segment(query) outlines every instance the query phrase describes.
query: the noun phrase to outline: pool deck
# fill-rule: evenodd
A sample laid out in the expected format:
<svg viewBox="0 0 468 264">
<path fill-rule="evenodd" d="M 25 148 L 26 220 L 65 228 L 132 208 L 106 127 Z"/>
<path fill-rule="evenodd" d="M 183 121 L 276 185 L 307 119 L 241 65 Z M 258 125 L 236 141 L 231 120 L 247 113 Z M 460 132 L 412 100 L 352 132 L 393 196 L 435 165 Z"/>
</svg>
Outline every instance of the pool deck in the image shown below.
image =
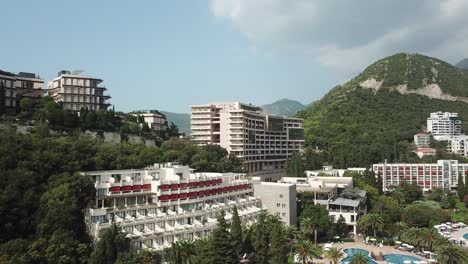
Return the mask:
<svg viewBox="0 0 468 264">
<path fill-rule="evenodd" d="M 373 252 L 375 256 L 379 256 L 380 252 L 384 255 L 389 254 L 396 254 L 407 255 L 419 258 L 420 259 L 428 261 L 423 257 L 409 252 L 398 250 L 391 246 L 382 246 L 382 247 L 371 245 L 366 245 L 365 243 L 359 242 L 346 242 L 343 244 L 334 243 L 333 246 L 339 249 L 353 248 L 357 248 L 366 250 L 370 252 Z M 315 263 L 325 264 L 329 264 L 331 260 L 324 259 L 320 260 L 314 259 Z M 374 260 L 378 263 L 381 264 L 386 264 L 389 262 L 385 261 L 378 261 Z"/>
<path fill-rule="evenodd" d="M 468 233 L 468 227 L 464 227 L 464 228 L 459 229 L 452 232 L 450 236 L 458 240 L 463 238 L 463 235 Z M 464 244 L 466 245 L 461 245 L 463 246 L 461 247 L 468 248 L 468 244 Z"/>
</svg>

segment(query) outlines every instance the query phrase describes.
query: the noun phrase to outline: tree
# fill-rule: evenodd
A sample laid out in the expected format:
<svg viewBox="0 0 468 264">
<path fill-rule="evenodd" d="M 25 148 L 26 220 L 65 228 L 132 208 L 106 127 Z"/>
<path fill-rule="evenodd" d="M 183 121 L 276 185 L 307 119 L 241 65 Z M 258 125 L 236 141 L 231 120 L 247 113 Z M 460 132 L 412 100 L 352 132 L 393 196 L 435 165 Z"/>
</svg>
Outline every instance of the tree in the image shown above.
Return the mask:
<svg viewBox="0 0 468 264">
<path fill-rule="evenodd" d="M 276 223 L 273 227 L 271 231 L 271 236 L 269 252 L 269 264 L 283 264 L 288 262 L 288 257 L 289 251 L 288 240 L 285 234 L 284 229 L 281 223 Z"/>
<path fill-rule="evenodd" d="M 238 257 L 237 259 L 236 253 L 231 244 L 231 237 L 228 231 L 228 226 L 225 219 L 225 213 L 226 212 L 222 211 L 217 218 L 217 226 L 213 233 L 212 247 L 216 250 L 217 254 L 214 255 L 214 263 L 222 263 L 233 264 L 238 262 Z"/>
<path fill-rule="evenodd" d="M 27 112 L 32 110 L 34 106 L 34 102 L 29 98 L 22 98 L 19 103 L 20 104 L 20 108 L 22 112 Z"/>
<path fill-rule="evenodd" d="M 403 239 L 407 242 L 413 244 L 415 244 L 417 249 L 419 250 L 421 245 L 421 244 L 425 242 L 425 238 L 424 229 L 415 227 L 412 227 L 405 231 L 403 235 Z"/>
<path fill-rule="evenodd" d="M 287 166 L 288 176 L 293 177 L 304 177 L 303 161 L 302 158 L 301 154 L 298 152 L 294 152 L 296 153 L 293 153 L 290 160 L 288 161 Z"/>
<path fill-rule="evenodd" d="M 247 252 L 242 252 L 243 237 L 242 230 L 241 221 L 239 217 L 238 211 L 236 206 L 234 206 L 232 210 L 232 219 L 230 233 L 231 231 L 232 243 L 234 249 L 235 249 L 237 256 L 241 256 L 242 254 Z"/>
<path fill-rule="evenodd" d="M 125 253 L 130 250 L 130 241 L 122 231 L 120 227 L 113 223 L 109 228 L 102 231 L 96 244 L 89 260 L 89 264 L 114 264 L 120 255 Z"/>
<path fill-rule="evenodd" d="M 259 217 L 258 221 L 255 226 L 255 234 L 253 246 L 255 259 L 257 263 L 262 264 L 268 264 L 269 262 L 268 256 L 269 240 L 269 236 L 267 228 L 266 219 L 266 213 L 262 212 Z"/>
<path fill-rule="evenodd" d="M 334 235 L 338 236 L 343 237 L 347 236 L 348 232 L 348 227 L 345 219 L 341 213 L 336 223 L 333 223 L 333 227 Z"/>
<path fill-rule="evenodd" d="M 465 192 L 466 190 L 463 178 L 464 177 L 460 176 L 458 178 L 457 189 L 457 193 L 460 200 L 462 202 L 465 195 L 466 194 L 468 194 L 468 193 Z"/>
<path fill-rule="evenodd" d="M 321 230 L 326 230 L 332 224 L 332 220 L 329 215 L 328 211 L 325 206 L 319 205 L 311 205 L 307 204 L 301 213 L 300 217 L 301 229 L 305 230 L 308 233 L 313 231 L 314 235 L 314 243 L 316 246 L 318 233 Z M 310 218 L 304 222 L 302 221 L 307 218 Z"/>
<path fill-rule="evenodd" d="M 374 237 L 378 236 L 377 235 L 377 231 L 381 231 L 383 229 L 384 225 L 384 220 L 381 214 L 366 214 L 359 219 L 358 224 L 359 228 L 373 232 Z"/>
<path fill-rule="evenodd" d="M 249 254 L 253 252 L 252 237 L 252 228 L 248 228 L 245 233 L 244 238 L 243 236 L 242 251 L 245 254 Z"/>
<path fill-rule="evenodd" d="M 193 262 L 193 258 L 196 254 L 196 250 L 195 245 L 193 241 L 183 241 L 178 243 L 180 243 L 181 252 L 180 254 L 182 259 L 182 263 L 187 264 L 192 264 Z"/>
<path fill-rule="evenodd" d="M 170 125 L 167 130 L 168 135 L 170 138 L 173 137 L 178 137 L 179 135 L 179 129 L 177 125 L 176 125 L 172 122 L 171 121 Z"/>
<path fill-rule="evenodd" d="M 454 245 L 448 244 L 446 244 L 437 249 L 436 251 L 438 255 L 438 259 L 444 264 L 452 264 L 467 263 L 468 261 L 468 252 L 460 247 Z"/>
<path fill-rule="evenodd" d="M 325 253 L 324 255 L 326 259 L 333 261 L 334 264 L 337 264 L 340 259 L 344 257 L 344 253 L 339 249 L 334 247 L 332 247 L 328 249 L 330 250 L 325 251 Z"/>
<path fill-rule="evenodd" d="M 310 261 L 314 258 L 318 257 L 319 253 L 318 254 L 318 250 L 309 240 L 305 239 L 299 239 L 294 245 L 293 247 L 294 257 L 296 260 L 296 256 L 303 264 L 305 264 L 309 261 Z"/>
<path fill-rule="evenodd" d="M 432 251 L 433 245 L 434 243 L 440 236 L 436 230 L 435 228 L 425 228 L 422 232 L 423 240 L 427 247 L 428 245 L 429 249 L 430 250 Z"/>
<path fill-rule="evenodd" d="M 350 264 L 368 264 L 370 263 L 370 259 L 369 258 L 364 252 L 356 252 L 351 259 Z"/>
</svg>

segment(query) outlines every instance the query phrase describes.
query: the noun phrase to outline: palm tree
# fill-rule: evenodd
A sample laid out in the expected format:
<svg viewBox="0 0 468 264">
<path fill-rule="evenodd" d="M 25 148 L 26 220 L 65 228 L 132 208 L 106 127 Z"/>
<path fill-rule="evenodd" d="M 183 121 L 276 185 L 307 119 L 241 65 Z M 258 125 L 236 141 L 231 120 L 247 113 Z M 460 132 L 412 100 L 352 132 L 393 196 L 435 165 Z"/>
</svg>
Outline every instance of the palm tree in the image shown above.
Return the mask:
<svg viewBox="0 0 468 264">
<path fill-rule="evenodd" d="M 438 255 L 438 259 L 442 262 L 440 263 L 449 264 L 468 263 L 468 251 L 463 250 L 462 248 L 454 245 L 449 244 L 445 244 L 447 245 L 442 246 L 436 251 Z"/>
<path fill-rule="evenodd" d="M 430 229 L 431 228 L 424 228 L 422 232 L 423 241 L 425 242 L 428 247 L 429 245 L 429 250 L 433 251 L 432 250 L 433 244 L 437 239 L 439 236 L 438 232 L 434 228 Z"/>
<path fill-rule="evenodd" d="M 424 243 L 425 239 L 423 233 L 423 229 L 415 227 L 411 227 L 413 228 L 409 228 L 405 233 L 403 237 L 406 242 L 413 244 L 415 244 L 417 249 L 419 250 L 420 248 L 421 243 Z"/>
<path fill-rule="evenodd" d="M 354 254 L 349 263 L 350 264 L 370 264 L 370 260 L 368 256 L 363 252 L 358 252 Z"/>
<path fill-rule="evenodd" d="M 316 247 L 317 243 L 317 236 L 318 226 L 316 222 L 311 218 L 309 217 L 305 217 L 301 222 L 301 227 L 302 231 L 310 236 L 312 236 L 313 233 L 314 235 L 314 244 Z"/>
<path fill-rule="evenodd" d="M 181 252 L 182 250 L 180 242 L 177 241 L 172 243 L 171 246 L 169 253 L 170 257 L 170 263 L 176 264 L 181 263 L 182 263 L 182 259 Z"/>
<path fill-rule="evenodd" d="M 325 252 L 325 258 L 329 259 L 329 260 L 333 261 L 334 264 L 337 264 L 339 259 L 343 258 L 344 257 L 344 253 L 341 250 L 334 247 L 330 248 L 329 249 L 329 250 Z"/>
<path fill-rule="evenodd" d="M 395 190 L 397 191 L 394 191 L 392 195 L 397 201 L 398 205 L 404 204 L 406 202 L 406 198 L 405 194 L 401 191 L 399 190 Z"/>
<path fill-rule="evenodd" d="M 192 264 L 193 260 L 193 256 L 197 255 L 196 254 L 196 249 L 194 244 L 193 241 L 182 241 L 181 243 L 180 241 L 180 246 L 181 252 L 180 250 L 180 255 L 182 259 L 183 263 Z"/>
<path fill-rule="evenodd" d="M 374 237 L 376 237 L 377 231 L 382 230 L 384 227 L 384 220 L 381 214 L 368 214 L 367 217 L 368 223 L 367 223 L 369 227 L 373 230 Z"/>
<path fill-rule="evenodd" d="M 294 256 L 298 255 L 303 264 L 306 264 L 309 259 L 312 259 L 318 257 L 319 253 L 318 254 L 318 250 L 309 240 L 301 239 L 296 242 L 296 243 L 293 248 Z"/>
</svg>

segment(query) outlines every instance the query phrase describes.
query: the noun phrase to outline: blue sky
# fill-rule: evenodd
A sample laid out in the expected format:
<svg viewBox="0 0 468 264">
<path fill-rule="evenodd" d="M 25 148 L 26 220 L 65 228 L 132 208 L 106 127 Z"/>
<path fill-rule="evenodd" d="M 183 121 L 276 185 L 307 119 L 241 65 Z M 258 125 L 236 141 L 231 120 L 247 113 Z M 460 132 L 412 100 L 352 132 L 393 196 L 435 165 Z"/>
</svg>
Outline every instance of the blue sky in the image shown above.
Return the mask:
<svg viewBox="0 0 468 264">
<path fill-rule="evenodd" d="M 15 72 L 24 71 L 37 73 L 47 80 L 52 79 L 62 69 L 85 70 L 87 74 L 103 78 L 117 110 L 156 109 L 178 112 L 189 112 L 191 104 L 237 100 L 261 105 L 286 97 L 306 104 L 318 99 L 332 87 L 352 77 L 376 59 L 401 51 L 420 52 L 454 62 L 468 55 L 467 1 L 463 0 L 421 1 L 401 1 L 364 0 L 350 4 L 332 0 L 327 1 L 303 0 L 290 1 L 280 0 L 238 0 L 106 1 L 102 0 L 58 1 L 18 1 L 2 2 L 0 54 L 0 69 Z M 355 16 L 356 12 L 366 12 L 366 16 Z M 397 21 L 393 15 L 396 11 L 400 16 Z"/>
</svg>

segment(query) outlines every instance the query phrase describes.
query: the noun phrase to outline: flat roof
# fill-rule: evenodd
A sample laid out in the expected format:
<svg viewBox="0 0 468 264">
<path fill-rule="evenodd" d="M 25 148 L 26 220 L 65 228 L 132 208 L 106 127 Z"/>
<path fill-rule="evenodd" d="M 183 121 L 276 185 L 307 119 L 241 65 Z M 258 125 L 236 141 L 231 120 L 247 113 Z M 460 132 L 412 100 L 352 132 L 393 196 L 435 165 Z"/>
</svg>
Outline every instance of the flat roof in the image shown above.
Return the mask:
<svg viewBox="0 0 468 264">
<path fill-rule="evenodd" d="M 335 205 L 348 206 L 355 207 L 359 206 L 360 202 L 360 200 L 356 200 L 339 197 L 329 203 L 330 204 Z"/>
</svg>

